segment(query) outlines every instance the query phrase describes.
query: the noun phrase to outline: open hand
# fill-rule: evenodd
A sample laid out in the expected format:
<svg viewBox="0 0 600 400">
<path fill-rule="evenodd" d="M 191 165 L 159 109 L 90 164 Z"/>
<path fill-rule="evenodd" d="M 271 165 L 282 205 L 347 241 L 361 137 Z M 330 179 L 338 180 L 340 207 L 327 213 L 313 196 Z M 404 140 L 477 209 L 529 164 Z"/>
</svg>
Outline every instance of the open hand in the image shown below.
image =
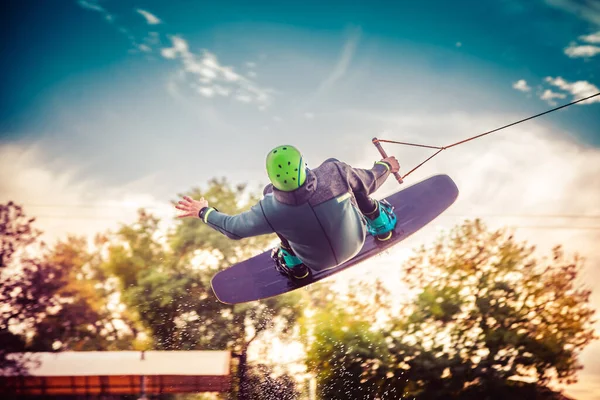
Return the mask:
<svg viewBox="0 0 600 400">
<path fill-rule="evenodd" d="M 174 207 L 178 209 L 184 211 L 184 213 L 176 217 L 180 218 L 191 217 L 199 218 L 199 211 L 203 208 L 208 206 L 208 202 L 203 197 L 198 201 L 193 199 L 188 196 L 183 196 L 183 200 L 180 200 Z"/>
</svg>

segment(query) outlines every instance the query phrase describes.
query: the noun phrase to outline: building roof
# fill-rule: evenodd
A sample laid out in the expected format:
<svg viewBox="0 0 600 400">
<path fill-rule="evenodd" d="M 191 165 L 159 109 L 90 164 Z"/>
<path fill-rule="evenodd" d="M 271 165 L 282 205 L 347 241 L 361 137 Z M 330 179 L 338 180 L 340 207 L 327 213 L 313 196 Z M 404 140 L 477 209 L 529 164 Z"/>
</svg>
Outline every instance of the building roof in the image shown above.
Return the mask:
<svg viewBox="0 0 600 400">
<path fill-rule="evenodd" d="M 179 375 L 184 376 L 218 376 L 229 375 L 231 353 L 226 351 L 83 351 L 81 352 L 61 352 L 53 353 L 45 352 L 24 354 L 28 360 L 25 365 L 28 369 L 29 375 L 34 376 L 123 376 Z M 0 375 L 9 375 L 0 370 Z"/>
</svg>

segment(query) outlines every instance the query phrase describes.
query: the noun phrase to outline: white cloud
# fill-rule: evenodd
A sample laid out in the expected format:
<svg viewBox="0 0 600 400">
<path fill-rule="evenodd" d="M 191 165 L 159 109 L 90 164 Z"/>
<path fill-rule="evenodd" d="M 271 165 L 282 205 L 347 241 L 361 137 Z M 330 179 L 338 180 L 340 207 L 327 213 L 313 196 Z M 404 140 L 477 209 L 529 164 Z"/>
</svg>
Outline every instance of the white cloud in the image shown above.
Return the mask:
<svg viewBox="0 0 600 400">
<path fill-rule="evenodd" d="M 221 67 L 220 66 L 215 55 L 210 53 L 205 53 L 201 63 L 205 64 L 208 67 L 217 70 Z"/>
<path fill-rule="evenodd" d="M 79 0 L 78 3 L 80 6 L 86 9 L 102 13 L 106 13 L 105 9 L 94 2 L 82 0 Z"/>
<path fill-rule="evenodd" d="M 189 62 L 184 60 L 184 70 L 190 73 L 202 75 L 200 79 L 205 79 L 209 81 L 212 79 L 207 75 L 211 75 L 205 73 L 203 68 L 201 64 L 198 64 L 193 62 Z"/>
<path fill-rule="evenodd" d="M 456 47 L 462 47 L 462 43 L 460 42 L 456 42 Z"/>
<path fill-rule="evenodd" d="M 141 9 L 137 9 L 136 11 L 144 17 L 149 25 L 153 25 L 160 24 L 161 20 L 157 17 L 151 13 L 145 10 Z"/>
<path fill-rule="evenodd" d="M 359 29 L 354 29 L 350 34 L 343 46 L 340 56 L 333 70 L 319 86 L 318 92 L 322 92 L 329 89 L 340 79 L 344 76 L 354 55 L 358 43 L 360 39 L 361 33 Z"/>
<path fill-rule="evenodd" d="M 192 53 L 187 42 L 182 38 L 178 36 L 171 37 L 172 47 L 165 48 L 161 49 L 161 53 L 165 58 L 180 61 L 182 65 L 182 70 L 189 74 L 193 75 L 200 82 L 207 85 L 212 83 L 211 93 L 216 93 L 222 96 L 229 96 L 235 89 L 238 93 L 233 99 L 243 103 L 254 103 L 262 107 L 267 107 L 270 103 L 272 99 L 272 90 L 260 87 L 256 82 L 239 74 L 231 66 L 224 66 L 220 64 L 215 54 L 205 50 L 199 55 Z"/>
<path fill-rule="evenodd" d="M 88 1 L 84 0 L 78 0 L 78 4 L 83 8 L 88 10 L 97 12 L 103 15 L 104 19 L 111 24 L 114 23 L 115 17 L 111 14 L 105 9 L 98 4 L 97 5 L 97 1 L 92 0 Z"/>
<path fill-rule="evenodd" d="M 600 31 L 597 32 L 592 34 L 581 36 L 580 35 L 580 39 L 586 42 L 595 44 L 600 43 Z"/>
<path fill-rule="evenodd" d="M 164 48 L 162 49 L 161 50 L 161 54 L 164 58 L 171 59 L 175 59 L 177 55 L 177 54 L 174 48 Z"/>
<path fill-rule="evenodd" d="M 566 95 L 562 93 L 558 93 L 554 92 L 549 89 L 546 89 L 539 98 L 546 101 L 551 105 L 556 105 L 557 103 L 553 100 L 558 98 L 562 99 L 566 98 Z"/>
<path fill-rule="evenodd" d="M 310 120 L 314 119 L 314 114 L 310 112 L 305 112 L 304 115 L 305 118 Z"/>
<path fill-rule="evenodd" d="M 568 82 L 560 77 L 553 78 L 551 77 L 546 77 L 545 81 L 552 85 L 561 89 L 569 93 L 573 96 L 573 101 L 579 100 L 586 97 L 596 94 L 600 91 L 596 86 L 589 82 L 585 81 Z M 598 96 L 582 102 L 577 104 L 589 104 L 597 102 L 600 102 L 600 96 Z"/>
<path fill-rule="evenodd" d="M 211 69 L 207 67 L 203 67 L 198 70 L 198 73 L 202 75 L 204 79 L 212 80 L 217 78 L 217 72 L 213 69 Z"/>
<path fill-rule="evenodd" d="M 521 79 L 514 83 L 512 87 L 517 90 L 524 92 L 528 92 L 532 89 L 527 85 L 527 82 L 523 79 Z"/>
<path fill-rule="evenodd" d="M 596 56 L 594 55 L 600 54 L 600 47 L 592 45 L 581 45 L 571 44 L 569 47 L 565 48 L 565 54 L 572 58 L 591 57 Z"/>
<path fill-rule="evenodd" d="M 230 67 L 222 67 L 221 71 L 222 71 L 224 78 L 228 81 L 236 81 L 240 80 L 241 76 L 234 72 L 232 68 Z"/>
<path fill-rule="evenodd" d="M 170 59 L 174 59 L 180 56 L 184 57 L 189 54 L 189 50 L 187 42 L 183 39 L 177 36 L 172 36 L 171 39 L 172 47 L 166 48 L 161 49 L 161 53 L 163 57 Z"/>
<path fill-rule="evenodd" d="M 206 97 L 212 97 L 215 95 L 215 91 L 213 88 L 209 87 L 200 87 L 197 89 L 200 94 Z"/>
<path fill-rule="evenodd" d="M 191 52 L 187 41 L 178 35 L 170 36 L 171 47 L 164 47 L 160 49 L 161 56 L 167 59 L 179 61 L 184 72 L 194 76 L 195 80 L 205 86 L 195 89 L 205 97 L 212 97 L 216 94 L 227 97 L 235 90 L 241 93 L 233 97 L 234 100 L 244 103 L 255 103 L 261 111 L 265 109 L 270 105 L 274 91 L 268 88 L 261 88 L 252 78 L 256 77 L 256 71 L 248 71 L 248 77 L 241 76 L 231 66 L 224 66 L 219 63 L 215 55 L 205 50 L 199 55 Z M 118 31 L 125 35 L 134 47 L 129 53 L 151 53 L 153 46 L 159 45 L 160 41 L 158 32 L 149 32 L 142 43 L 138 43 L 134 36 L 124 27 L 117 27 Z M 81 7 L 101 13 L 109 20 L 113 19 L 111 15 L 94 0 L 78 0 Z M 141 9 L 135 10 L 144 17 L 149 25 L 153 25 L 161 23 L 160 19 L 148 11 Z M 176 84 L 168 83 L 167 88 L 168 92 L 173 95 Z M 245 62 L 246 67 L 252 68 L 257 65 L 253 62 Z"/>
<path fill-rule="evenodd" d="M 231 89 L 219 85 L 215 85 L 212 87 L 218 95 L 226 97 L 230 95 L 232 91 Z"/>
<path fill-rule="evenodd" d="M 51 170 L 42 162 L 46 157 L 42 147 L 34 145 L 30 146 L 13 144 L 0 146 L 0 202 L 5 203 L 11 200 L 23 207 L 27 216 L 36 217 L 35 226 L 44 232 L 43 237 L 49 244 L 69 234 L 85 235 L 89 237 L 109 229 L 117 229 L 120 223 L 132 223 L 137 217 L 137 208 L 144 207 L 170 224 L 176 214 L 170 204 L 159 201 L 151 194 L 152 188 L 156 181 L 153 175 L 121 186 L 106 187 L 95 181 L 76 179 L 76 168 L 64 168 L 58 173 Z"/>
<path fill-rule="evenodd" d="M 132 47 L 132 48 L 127 51 L 132 54 L 139 53 L 150 53 L 152 45 L 158 44 L 158 35 L 147 37 L 141 41 L 145 43 L 140 43 L 132 33 L 125 27 L 115 23 L 115 17 L 104 8 L 98 4 L 98 0 L 79 0 L 78 3 L 82 8 L 100 13 L 106 21 L 115 27 L 119 33 L 126 37 Z"/>
</svg>

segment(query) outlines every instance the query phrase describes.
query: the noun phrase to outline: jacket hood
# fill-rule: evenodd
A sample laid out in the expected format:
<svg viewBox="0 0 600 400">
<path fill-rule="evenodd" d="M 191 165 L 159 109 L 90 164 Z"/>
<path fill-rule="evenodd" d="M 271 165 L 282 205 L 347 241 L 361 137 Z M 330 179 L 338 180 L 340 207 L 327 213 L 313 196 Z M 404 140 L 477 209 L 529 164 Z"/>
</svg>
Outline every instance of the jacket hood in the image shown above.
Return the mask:
<svg viewBox="0 0 600 400">
<path fill-rule="evenodd" d="M 287 192 L 288 191 L 282 191 L 272 186 L 273 193 L 276 199 L 280 202 L 285 204 L 294 206 L 304 204 L 312 197 L 316 190 L 317 186 L 317 178 L 314 172 L 307 169 L 306 176 L 306 180 L 304 184 L 296 190 Z"/>
</svg>

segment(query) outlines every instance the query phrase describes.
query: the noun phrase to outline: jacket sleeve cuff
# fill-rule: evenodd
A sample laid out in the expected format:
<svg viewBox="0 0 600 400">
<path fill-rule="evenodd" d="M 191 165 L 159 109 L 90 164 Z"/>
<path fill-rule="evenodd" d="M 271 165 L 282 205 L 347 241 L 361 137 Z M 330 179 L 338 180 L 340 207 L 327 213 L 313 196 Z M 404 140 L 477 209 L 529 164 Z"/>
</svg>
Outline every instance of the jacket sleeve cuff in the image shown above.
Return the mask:
<svg viewBox="0 0 600 400">
<path fill-rule="evenodd" d="M 391 170 L 391 165 L 388 163 L 384 161 L 379 161 L 375 163 L 375 168 L 377 165 L 381 165 L 385 167 L 386 169 L 385 173 L 386 172 L 390 172 Z"/>
<path fill-rule="evenodd" d="M 212 207 L 205 207 L 200 210 L 198 215 L 201 220 L 202 218 L 203 222 L 207 223 L 209 214 L 213 211 L 216 210 Z"/>
</svg>

